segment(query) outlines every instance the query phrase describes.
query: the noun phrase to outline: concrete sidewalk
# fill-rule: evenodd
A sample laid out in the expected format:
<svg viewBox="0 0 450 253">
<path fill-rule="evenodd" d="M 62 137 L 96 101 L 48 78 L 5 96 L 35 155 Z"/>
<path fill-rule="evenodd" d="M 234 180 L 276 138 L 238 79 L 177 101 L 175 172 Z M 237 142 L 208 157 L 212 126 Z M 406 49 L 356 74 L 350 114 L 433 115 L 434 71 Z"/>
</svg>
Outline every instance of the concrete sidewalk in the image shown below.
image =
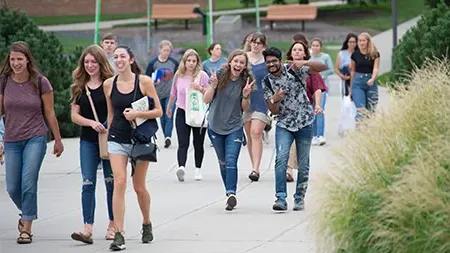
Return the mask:
<svg viewBox="0 0 450 253">
<path fill-rule="evenodd" d="M 88 22 L 84 23 L 70 24 L 43 26 L 38 27 L 45 31 L 51 32 L 66 31 L 80 31 L 95 30 L 95 22 Z M 141 17 L 143 18 L 126 19 L 122 20 L 102 21 L 100 22 L 99 29 L 110 29 L 118 25 L 123 25 L 141 23 L 147 23 L 147 17 Z M 241 9 L 218 11 L 213 12 L 213 16 L 215 17 L 223 15 L 236 15 L 241 14 L 256 13 L 256 8 L 243 8 Z M 326 1 L 313 2 L 309 3 L 320 7 L 325 6 L 341 5 L 346 3 L 344 1 L 334 0 Z M 267 11 L 267 7 L 261 7 L 259 11 Z"/>
</svg>

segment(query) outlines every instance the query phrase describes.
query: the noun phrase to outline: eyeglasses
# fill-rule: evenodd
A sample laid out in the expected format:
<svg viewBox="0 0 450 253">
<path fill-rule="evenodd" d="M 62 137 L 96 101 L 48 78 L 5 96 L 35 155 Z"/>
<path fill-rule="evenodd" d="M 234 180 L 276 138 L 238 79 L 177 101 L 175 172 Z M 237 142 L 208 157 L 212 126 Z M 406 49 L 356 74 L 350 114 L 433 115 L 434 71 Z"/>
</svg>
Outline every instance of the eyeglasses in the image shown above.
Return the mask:
<svg viewBox="0 0 450 253">
<path fill-rule="evenodd" d="M 279 60 L 277 59 L 274 60 L 266 61 L 266 65 L 270 65 L 279 63 Z"/>
</svg>

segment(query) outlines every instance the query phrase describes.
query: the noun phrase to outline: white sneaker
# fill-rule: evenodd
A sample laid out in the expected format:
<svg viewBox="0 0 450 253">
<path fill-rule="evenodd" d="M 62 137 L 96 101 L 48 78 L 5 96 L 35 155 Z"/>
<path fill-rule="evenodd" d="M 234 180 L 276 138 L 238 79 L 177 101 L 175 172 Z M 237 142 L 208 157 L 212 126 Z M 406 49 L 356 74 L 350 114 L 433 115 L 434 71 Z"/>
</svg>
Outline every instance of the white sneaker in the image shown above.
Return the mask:
<svg viewBox="0 0 450 253">
<path fill-rule="evenodd" d="M 318 141 L 320 146 L 327 144 L 326 143 L 326 138 L 322 136 L 320 136 L 319 138 L 318 136 Z"/>
<path fill-rule="evenodd" d="M 196 168 L 194 174 L 195 174 L 194 177 L 196 181 L 201 181 L 202 179 L 202 175 L 201 170 L 200 168 Z"/>
<path fill-rule="evenodd" d="M 318 137 L 313 137 L 312 142 L 311 144 L 314 145 L 319 145 L 320 142 Z"/>
<path fill-rule="evenodd" d="M 185 170 L 186 169 L 182 166 L 181 165 L 177 171 L 176 170 L 176 174 L 178 178 L 178 179 L 180 182 L 184 182 Z"/>
</svg>

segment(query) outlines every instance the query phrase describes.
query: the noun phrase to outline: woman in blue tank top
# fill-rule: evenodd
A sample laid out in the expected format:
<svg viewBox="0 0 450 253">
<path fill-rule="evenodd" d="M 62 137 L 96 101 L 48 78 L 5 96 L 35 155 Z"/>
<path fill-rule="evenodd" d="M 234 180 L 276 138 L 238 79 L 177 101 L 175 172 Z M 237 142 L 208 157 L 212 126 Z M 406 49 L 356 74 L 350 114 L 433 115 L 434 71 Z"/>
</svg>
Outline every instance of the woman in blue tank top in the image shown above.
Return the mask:
<svg viewBox="0 0 450 253">
<path fill-rule="evenodd" d="M 247 53 L 253 74 L 256 80 L 256 89 L 250 94 L 250 108 L 244 112 L 243 119 L 244 117 L 244 126 L 247 137 L 248 150 L 252 163 L 252 171 L 249 176 L 250 181 L 258 181 L 260 174 L 260 164 L 262 156 L 263 146 L 263 130 L 269 122 L 269 119 L 267 115 L 268 107 L 264 98 L 262 80 L 268 73 L 262 51 L 267 47 L 265 34 L 259 33 L 254 33 L 250 40 L 251 51 Z"/>
</svg>

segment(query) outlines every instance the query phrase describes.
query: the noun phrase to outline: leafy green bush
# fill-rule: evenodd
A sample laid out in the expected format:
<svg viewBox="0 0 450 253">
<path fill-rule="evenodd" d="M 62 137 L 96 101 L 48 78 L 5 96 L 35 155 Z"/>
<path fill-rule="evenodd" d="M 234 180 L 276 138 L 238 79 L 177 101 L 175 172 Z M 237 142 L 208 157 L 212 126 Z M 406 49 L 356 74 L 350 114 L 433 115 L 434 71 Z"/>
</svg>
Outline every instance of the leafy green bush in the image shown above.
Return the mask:
<svg viewBox="0 0 450 253">
<path fill-rule="evenodd" d="M 362 127 L 348 137 L 347 143 L 343 144 L 344 149 L 338 150 L 341 159 L 334 169 L 318 180 L 316 187 L 318 191 L 314 199 L 318 201 L 316 215 L 312 219 L 312 226 L 317 234 L 319 252 L 334 253 L 445 253 L 450 252 L 448 237 L 450 233 L 450 173 L 450 137 L 448 133 L 450 129 L 450 103 L 448 99 L 450 95 L 450 59 L 424 62 L 423 68 L 412 73 L 410 80 L 394 92 L 390 107 L 362 123 Z"/>
<path fill-rule="evenodd" d="M 43 32 L 26 14 L 15 11 L 10 11 L 6 9 L 0 9 L 0 58 L 4 58 L 8 52 L 10 44 L 16 41 L 24 41 L 28 43 L 31 49 L 33 56 L 37 62 L 41 71 L 50 81 L 54 90 L 55 112 L 60 126 L 62 137 L 69 137 L 77 136 L 79 132 L 79 127 L 72 123 L 70 117 L 70 106 L 69 102 L 70 94 L 69 87 L 72 82 L 71 73 L 76 66 L 78 58 L 81 54 L 81 48 L 78 48 L 73 54 L 63 55 L 63 47 L 54 34 Z"/>
<path fill-rule="evenodd" d="M 417 25 L 410 29 L 403 37 L 395 51 L 393 66 L 392 70 L 391 81 L 401 81 L 406 78 L 408 78 L 408 74 L 416 67 L 421 67 L 427 58 L 443 58 L 448 56 L 450 46 L 450 7 L 444 4 L 440 4 L 437 8 L 428 10 L 418 22 Z"/>
</svg>

